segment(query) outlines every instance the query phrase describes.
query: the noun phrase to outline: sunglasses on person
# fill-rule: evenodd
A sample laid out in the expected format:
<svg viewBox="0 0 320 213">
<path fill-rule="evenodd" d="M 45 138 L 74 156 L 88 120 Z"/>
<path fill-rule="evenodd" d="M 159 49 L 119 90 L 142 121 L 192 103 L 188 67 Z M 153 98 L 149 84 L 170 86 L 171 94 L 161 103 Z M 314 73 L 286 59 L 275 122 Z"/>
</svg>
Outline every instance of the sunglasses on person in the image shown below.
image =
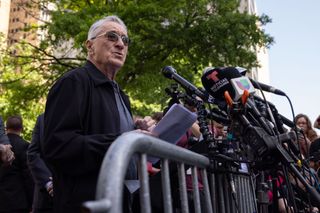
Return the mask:
<svg viewBox="0 0 320 213">
<path fill-rule="evenodd" d="M 122 35 L 118 35 L 116 32 L 110 31 L 104 33 L 99 35 L 92 38 L 90 39 L 92 40 L 97 38 L 103 36 L 110 41 L 117 42 L 120 37 L 125 46 L 128 46 L 130 44 L 130 40 L 128 36 Z"/>
</svg>

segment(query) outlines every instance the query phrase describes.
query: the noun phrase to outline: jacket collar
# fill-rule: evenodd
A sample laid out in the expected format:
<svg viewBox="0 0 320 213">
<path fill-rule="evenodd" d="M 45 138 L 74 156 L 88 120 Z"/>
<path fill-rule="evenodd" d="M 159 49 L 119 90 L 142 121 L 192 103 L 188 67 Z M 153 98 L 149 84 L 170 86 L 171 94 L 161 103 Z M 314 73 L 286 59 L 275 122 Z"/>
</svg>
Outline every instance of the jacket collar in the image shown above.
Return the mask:
<svg viewBox="0 0 320 213">
<path fill-rule="evenodd" d="M 98 86 L 106 83 L 111 84 L 112 84 L 113 81 L 109 80 L 92 62 L 88 60 L 84 66 L 88 71 L 89 76 L 93 81 L 95 86 Z"/>
</svg>

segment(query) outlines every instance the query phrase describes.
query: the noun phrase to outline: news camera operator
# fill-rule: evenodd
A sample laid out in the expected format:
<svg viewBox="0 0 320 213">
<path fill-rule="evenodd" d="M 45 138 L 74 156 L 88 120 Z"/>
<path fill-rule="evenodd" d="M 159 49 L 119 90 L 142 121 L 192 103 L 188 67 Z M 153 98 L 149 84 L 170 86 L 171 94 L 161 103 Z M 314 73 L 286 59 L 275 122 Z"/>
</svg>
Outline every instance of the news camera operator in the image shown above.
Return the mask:
<svg viewBox="0 0 320 213">
<path fill-rule="evenodd" d="M 84 66 L 77 68 L 66 73 L 57 81 L 48 94 L 44 118 L 44 133 L 43 154 L 53 173 L 54 197 L 54 211 L 59 213 L 68 212 L 79 212 L 81 204 L 86 201 L 95 199 L 96 184 L 100 167 L 105 154 L 112 142 L 122 133 L 134 130 L 135 125 L 142 128 L 134 131 L 150 134 L 147 130 L 154 122 L 150 119 L 139 119 L 134 123 L 132 117 L 129 98 L 119 87 L 115 80 L 116 75 L 125 62 L 130 42 L 126 25 L 118 16 L 108 16 L 97 21 L 90 27 L 86 43 L 87 53 L 87 61 Z M 125 179 L 136 179 L 137 175 L 135 163 L 132 159 Z M 123 207 L 127 213 L 131 211 L 131 206 L 127 205 Z M 126 197 L 130 200 L 126 203 L 130 204 L 131 197 Z"/>
</svg>

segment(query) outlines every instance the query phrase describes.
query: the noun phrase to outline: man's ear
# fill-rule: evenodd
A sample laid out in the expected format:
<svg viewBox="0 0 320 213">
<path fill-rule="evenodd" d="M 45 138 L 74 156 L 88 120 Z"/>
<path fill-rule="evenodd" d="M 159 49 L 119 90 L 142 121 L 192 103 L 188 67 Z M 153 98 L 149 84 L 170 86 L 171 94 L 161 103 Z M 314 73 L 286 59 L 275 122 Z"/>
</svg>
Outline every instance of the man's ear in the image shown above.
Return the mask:
<svg viewBox="0 0 320 213">
<path fill-rule="evenodd" d="M 93 42 L 91 40 L 87 40 L 86 43 L 87 52 L 89 53 L 93 53 L 94 48 L 93 47 Z"/>
</svg>

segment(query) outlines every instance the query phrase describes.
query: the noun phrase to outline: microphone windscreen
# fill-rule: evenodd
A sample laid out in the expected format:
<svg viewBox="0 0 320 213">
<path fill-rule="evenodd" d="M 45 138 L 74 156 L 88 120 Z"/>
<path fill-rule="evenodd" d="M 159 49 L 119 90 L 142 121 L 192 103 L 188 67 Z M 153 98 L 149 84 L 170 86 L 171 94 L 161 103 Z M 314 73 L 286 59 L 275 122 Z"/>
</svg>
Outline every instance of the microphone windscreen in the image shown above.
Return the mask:
<svg viewBox="0 0 320 213">
<path fill-rule="evenodd" d="M 203 75 L 208 72 L 216 68 L 212 67 L 206 67 L 203 71 L 202 73 Z"/>
<path fill-rule="evenodd" d="M 247 71 L 247 69 L 242 67 L 235 67 L 239 72 L 242 76 L 245 76 Z"/>
<path fill-rule="evenodd" d="M 174 73 L 175 75 L 176 71 L 172 66 L 167 66 L 163 68 L 162 71 L 163 75 L 167 78 L 171 79 Z"/>
<path fill-rule="evenodd" d="M 230 81 L 231 79 L 241 77 L 240 73 L 236 68 L 232 67 L 228 67 L 222 68 L 224 67 L 220 68 L 214 68 L 210 70 L 206 70 L 202 76 L 201 79 L 203 85 L 207 92 L 215 98 L 219 100 L 224 100 L 224 91 L 228 91 L 231 97 L 234 98 L 235 96 L 235 92 Z"/>
</svg>

